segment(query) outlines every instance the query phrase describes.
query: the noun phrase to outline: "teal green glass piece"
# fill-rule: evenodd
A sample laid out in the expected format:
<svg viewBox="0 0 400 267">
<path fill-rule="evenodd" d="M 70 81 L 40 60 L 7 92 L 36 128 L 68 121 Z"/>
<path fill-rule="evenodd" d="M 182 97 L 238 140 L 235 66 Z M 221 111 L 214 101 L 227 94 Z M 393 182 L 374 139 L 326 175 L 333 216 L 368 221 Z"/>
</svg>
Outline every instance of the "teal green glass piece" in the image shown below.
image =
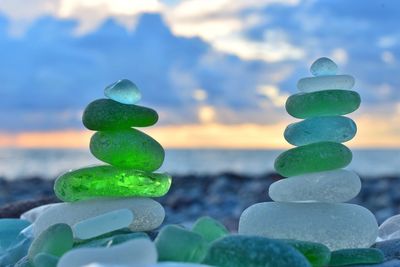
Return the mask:
<svg viewBox="0 0 400 267">
<path fill-rule="evenodd" d="M 206 252 L 208 246 L 206 242 L 201 235 L 190 231 L 176 225 L 169 225 L 162 228 L 154 241 L 158 252 L 159 261 L 191 262 L 201 262 L 203 259 Z"/>
<path fill-rule="evenodd" d="M 0 219 L 0 253 L 5 251 L 15 240 L 16 238 L 22 230 L 30 225 L 30 222 L 25 220 L 17 219 Z"/>
<path fill-rule="evenodd" d="M 83 168 L 67 172 L 57 178 L 54 187 L 54 191 L 57 197 L 63 201 L 70 202 L 93 198 L 106 197 L 157 197 L 162 196 L 167 193 L 171 185 L 172 177 L 165 173 L 150 173 L 128 168 L 119 168 L 107 165 L 101 166 L 96 166 Z"/>
<path fill-rule="evenodd" d="M 307 145 L 308 144 L 325 141 L 341 143 L 351 140 L 355 135 L 357 131 L 357 127 L 353 120 L 342 116 L 325 116 L 321 117 L 317 117 L 309 118 L 300 122 L 294 123 L 287 126 L 284 133 L 285 139 L 291 144 L 297 146 Z"/>
<path fill-rule="evenodd" d="M 345 249 L 334 251 L 332 252 L 330 261 L 329 266 L 344 266 L 349 265 L 370 264 L 376 264 L 384 262 L 384 255 L 379 249 L 373 248 L 356 248 L 354 249 Z"/>
<path fill-rule="evenodd" d="M 307 259 L 298 251 L 291 246 L 280 241 L 256 236 L 231 235 L 217 240 L 212 243 L 207 253 L 203 263 L 214 266 L 223 267 L 264 267 L 268 266 L 279 267 L 309 267 L 311 266 Z"/>
<path fill-rule="evenodd" d="M 94 247 L 109 247 L 120 244 L 133 239 L 138 238 L 149 238 L 147 234 L 143 232 L 134 232 L 132 233 L 123 233 L 125 234 L 118 233 L 114 233 L 114 234 L 110 236 L 106 236 L 88 240 L 83 241 L 85 242 L 76 243 L 73 248 Z"/>
<path fill-rule="evenodd" d="M 331 252 L 328 247 L 322 244 L 313 242 L 294 240 L 286 239 L 282 239 L 279 241 L 281 241 L 289 245 L 290 245 L 303 254 L 311 264 L 314 267 L 319 267 L 326 266 L 329 264 L 331 256 Z"/>
<path fill-rule="evenodd" d="M 335 62 L 334 63 L 331 59 L 324 57 L 322 57 L 318 59 L 311 65 L 310 70 L 310 72 L 315 76 L 335 75 L 337 74 L 338 68 L 338 67 Z"/>
<path fill-rule="evenodd" d="M 101 131 L 110 130 L 127 129 L 133 127 L 144 127 L 154 125 L 158 119 L 158 115 L 156 111 L 152 109 L 135 105 L 127 105 L 108 99 L 99 99 L 90 103 L 86 108 L 83 113 L 82 119 L 84 126 L 90 130 Z"/>
<path fill-rule="evenodd" d="M 7 267 L 12 267 L 10 266 L 15 267 L 38 267 L 40 266 L 35 266 L 30 262 L 28 257 L 26 256 L 22 258 L 17 262 L 16 261 L 15 265 L 7 265 Z"/>
<path fill-rule="evenodd" d="M 35 267 L 56 267 L 59 259 L 60 258 L 53 255 L 45 253 L 38 253 L 35 257 L 33 261 Z"/>
<path fill-rule="evenodd" d="M 162 165 L 165 155 L 164 150 L 158 142 L 144 133 L 135 129 L 125 129 L 127 130 L 105 131 L 98 132 L 93 135 L 90 142 L 90 151 L 95 157 L 102 161 L 117 167 L 133 168 L 145 171 L 155 171 Z"/>
<path fill-rule="evenodd" d="M 339 143 L 329 142 L 320 142 L 294 148 L 286 151 L 279 155 L 275 161 L 274 167 L 277 172 L 283 176 L 288 177 L 308 173 L 318 172 L 332 170 L 345 167 L 352 161 L 352 154 L 349 148 Z"/>
<path fill-rule="evenodd" d="M 293 117 L 302 119 L 311 117 L 322 116 L 344 115 L 353 112 L 359 108 L 361 101 L 360 95 L 356 91 L 340 90 L 326 90 L 309 93 L 302 93 L 291 95 L 286 102 L 286 110 Z"/>
<path fill-rule="evenodd" d="M 141 94 L 139 90 L 135 84 L 129 80 L 125 79 L 122 79 L 106 87 L 104 91 L 105 96 L 111 99 L 121 103 L 124 104 L 136 104 L 141 98 Z"/>
<path fill-rule="evenodd" d="M 73 236 L 72 229 L 66 224 L 56 224 L 51 226 L 39 235 L 32 243 L 29 249 L 28 254 L 29 259 L 32 263 L 34 259 L 39 253 L 45 253 L 50 254 L 54 256 L 60 257 L 66 252 L 70 250 L 73 246 Z"/>
<path fill-rule="evenodd" d="M 228 234 L 229 234 L 229 232 L 224 225 L 223 225 L 219 222 L 207 216 L 198 219 L 195 223 L 192 229 L 192 231 L 201 235 L 207 242 L 211 242 L 219 238 Z"/>
<path fill-rule="evenodd" d="M 24 258 L 27 254 L 28 250 L 32 242 L 33 237 L 32 232 L 32 225 L 30 225 L 19 233 L 19 235 L 15 238 L 14 242 L 10 245 L 4 253 L 0 253 L 0 266 L 16 266 L 17 262 L 24 263 L 23 257 Z"/>
</svg>

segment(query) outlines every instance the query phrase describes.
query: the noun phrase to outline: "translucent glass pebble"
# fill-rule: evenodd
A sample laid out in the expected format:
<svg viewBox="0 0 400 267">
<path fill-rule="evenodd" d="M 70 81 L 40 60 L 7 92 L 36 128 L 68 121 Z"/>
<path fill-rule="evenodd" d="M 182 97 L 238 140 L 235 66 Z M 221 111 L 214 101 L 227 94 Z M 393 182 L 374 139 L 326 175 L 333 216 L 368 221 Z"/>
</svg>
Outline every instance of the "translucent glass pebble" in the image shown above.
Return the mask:
<svg viewBox="0 0 400 267">
<path fill-rule="evenodd" d="M 326 90 L 322 91 L 318 91 L 310 93 L 300 93 L 292 95 L 286 100 L 286 110 L 291 116 L 302 119 L 311 117 L 322 116 L 344 115 L 353 112 L 359 108 L 361 101 L 360 95 L 356 91 L 340 90 Z"/>
<path fill-rule="evenodd" d="M 292 239 L 322 243 L 332 250 L 348 248 L 358 248 L 369 247 L 375 242 L 378 230 L 378 226 L 374 215 L 368 210 L 358 205 L 343 203 L 293 203 L 271 202 L 253 204 L 242 213 L 239 223 L 239 234 L 250 235 L 258 235 L 271 238 L 284 239 Z"/>
<path fill-rule="evenodd" d="M 129 233 L 115 233 L 110 236 L 106 236 L 94 238 L 89 240 L 80 240 L 80 242 L 76 243 L 75 242 L 74 248 L 93 247 L 109 247 L 120 244 L 133 239 L 138 238 L 149 238 L 149 237 L 146 233 L 142 232 L 133 232 Z"/>
<path fill-rule="evenodd" d="M 228 234 L 229 234 L 229 232 L 226 228 L 226 227 L 216 220 L 213 219 L 207 216 L 198 219 L 195 223 L 192 229 L 192 231 L 201 235 L 207 242 L 211 242 L 219 238 Z"/>
<path fill-rule="evenodd" d="M 345 167 L 352 161 L 352 153 L 347 147 L 341 144 L 333 142 L 319 142 L 290 149 L 280 154 L 276 159 L 274 165 L 276 171 L 283 176 L 288 177 L 308 173 L 326 171 Z"/>
<path fill-rule="evenodd" d="M 327 266 L 329 264 L 331 256 L 331 252 L 328 247 L 322 244 L 313 242 L 306 241 L 302 241 L 290 239 L 282 239 L 278 240 L 281 241 L 285 243 L 290 245 L 303 254 L 311 264 L 312 266 L 317 267 Z"/>
<path fill-rule="evenodd" d="M 400 214 L 391 217 L 385 220 L 379 227 L 378 237 L 378 241 L 383 241 L 395 239 L 399 239 L 400 237 Z"/>
<path fill-rule="evenodd" d="M 322 57 L 318 59 L 311 65 L 310 70 L 310 72 L 315 76 L 335 75 L 336 75 L 338 70 L 338 66 L 330 59 L 325 57 Z"/>
<path fill-rule="evenodd" d="M 226 237 L 219 239 L 212 243 L 203 262 L 212 266 L 227 267 L 264 267 L 268 266 L 279 267 L 311 267 L 311 266 L 305 257 L 298 251 L 289 245 L 279 241 L 261 237 L 253 236 L 230 235 Z"/>
<path fill-rule="evenodd" d="M 104 91 L 105 96 L 111 99 L 121 103 L 124 104 L 136 104 L 141 98 L 141 94 L 139 90 L 135 84 L 129 80 L 125 79 L 122 79 L 106 87 Z"/>
<path fill-rule="evenodd" d="M 333 170 L 324 172 L 310 173 L 279 180 L 270 185 L 269 190 L 269 195 L 272 200 L 279 202 L 313 201 L 324 202 L 345 202 L 350 200 L 356 196 L 361 190 L 361 181 L 358 175 L 352 171 L 342 170 Z"/>
<path fill-rule="evenodd" d="M 33 261 L 35 267 L 56 267 L 59 259 L 60 258 L 53 255 L 45 253 L 40 253 L 36 255 Z"/>
<path fill-rule="evenodd" d="M 55 193 L 60 200 L 72 202 L 80 200 L 103 197 L 155 197 L 162 196 L 167 193 L 171 185 L 171 176 L 165 173 L 151 173 L 133 169 L 125 168 L 119 168 L 107 165 L 97 166 L 83 168 L 67 172 L 60 176 L 56 181 L 54 187 Z"/>
<path fill-rule="evenodd" d="M 79 222 L 75 224 L 72 228 L 73 228 L 74 237 L 78 239 L 88 239 L 108 233 L 117 230 L 127 227 L 132 223 L 134 216 L 131 210 L 127 209 L 120 209 L 102 214 L 98 216 L 95 216 Z"/>
<path fill-rule="evenodd" d="M 16 219 L 0 219 L 0 253 L 7 249 L 15 240 L 16 238 L 22 230 L 30 225 L 30 222 L 26 220 Z"/>
<path fill-rule="evenodd" d="M 90 151 L 95 157 L 102 161 L 117 167 L 133 168 L 149 172 L 157 170 L 162 165 L 164 158 L 164 150 L 160 144 L 151 137 L 144 133 L 135 129 L 124 129 L 126 130 L 104 131 L 95 133 L 90 140 Z"/>
<path fill-rule="evenodd" d="M 164 209 L 157 201 L 147 198 L 111 198 L 107 199 L 101 199 L 87 200 L 71 203 L 61 203 L 45 211 L 36 221 L 33 226 L 34 236 L 38 236 L 43 231 L 53 224 L 61 223 L 65 223 L 72 226 L 81 221 L 118 209 L 123 209 L 125 208 L 131 210 L 134 215 L 134 219 L 129 228 L 133 231 L 147 231 L 152 230 L 160 226 L 164 219 L 165 215 Z"/>
<path fill-rule="evenodd" d="M 297 84 L 297 88 L 302 92 L 310 92 L 326 90 L 351 90 L 355 83 L 354 77 L 347 75 L 331 75 L 327 76 L 309 77 L 300 79 Z"/>
<path fill-rule="evenodd" d="M 47 209 L 55 205 L 57 205 L 57 203 L 50 203 L 52 204 L 47 204 L 36 207 L 21 214 L 20 218 L 24 220 L 26 220 L 32 223 Z"/>
<path fill-rule="evenodd" d="M 83 112 L 82 121 L 85 127 L 91 130 L 99 131 L 125 129 L 133 127 L 144 127 L 154 125 L 158 119 L 158 115 L 155 110 L 145 107 L 134 105 L 125 105 L 109 99 L 99 99 L 90 103 Z"/>
<path fill-rule="evenodd" d="M 349 118 L 341 116 L 323 116 L 321 117 L 314 117 L 295 123 L 288 125 L 284 132 L 284 136 L 288 143 L 296 146 L 300 146 L 318 142 L 327 141 L 341 143 L 346 142 L 352 139 L 355 135 L 357 131 L 356 123 Z"/>
<path fill-rule="evenodd" d="M 90 248 L 83 248 L 71 250 L 60 259 L 57 267 L 78 267 L 94 263 L 98 263 L 102 265 L 112 264 L 114 266 L 122 265 L 133 266 L 137 265 L 140 266 L 144 266 L 154 264 L 157 262 L 157 252 L 154 243 L 148 239 L 137 238 L 112 247 Z"/>
<path fill-rule="evenodd" d="M 358 249 L 345 249 L 334 251 L 332 252 L 330 261 L 329 266 L 344 266 L 349 265 L 370 264 L 376 264 L 384 262 L 384 256 L 382 252 L 378 249 L 374 248 L 360 248 Z"/>
<path fill-rule="evenodd" d="M 5 253 L 0 253 L 0 266 L 16 266 L 16 263 L 26 256 L 29 248 L 32 242 L 33 237 L 32 232 L 32 225 L 29 225 L 28 227 L 21 231 L 11 244 L 9 246 L 6 250 Z"/>
</svg>

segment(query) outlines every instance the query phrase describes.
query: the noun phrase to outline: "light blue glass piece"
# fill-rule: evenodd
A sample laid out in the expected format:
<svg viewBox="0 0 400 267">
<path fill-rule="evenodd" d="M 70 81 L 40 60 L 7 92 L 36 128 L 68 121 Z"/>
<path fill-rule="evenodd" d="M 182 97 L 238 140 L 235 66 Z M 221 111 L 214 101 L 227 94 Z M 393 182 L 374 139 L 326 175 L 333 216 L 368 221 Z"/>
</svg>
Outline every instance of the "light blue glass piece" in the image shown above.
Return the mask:
<svg viewBox="0 0 400 267">
<path fill-rule="evenodd" d="M 26 220 L 16 219 L 0 219 L 0 252 L 2 252 L 8 248 L 16 239 L 18 235 L 22 230 L 30 225 L 30 222 Z"/>
<path fill-rule="evenodd" d="M 139 90 L 135 84 L 129 80 L 125 79 L 122 79 L 106 87 L 104 92 L 105 96 L 115 101 L 119 102 L 123 104 L 130 104 L 132 105 L 137 103 L 141 98 L 141 94 Z"/>
<path fill-rule="evenodd" d="M 33 262 L 35 267 L 56 267 L 59 259 L 60 258 L 53 255 L 45 253 L 40 253 L 36 255 Z"/>
<path fill-rule="evenodd" d="M 323 117 L 314 117 L 295 123 L 288 125 L 284 133 L 285 139 L 291 144 L 297 146 L 301 146 L 313 143 L 327 141 L 341 143 L 351 140 L 355 135 L 357 131 L 357 127 L 354 121 L 349 118 L 341 116 L 325 116 Z"/>
<path fill-rule="evenodd" d="M 325 57 L 322 57 L 318 59 L 311 65 L 310 70 L 310 72 L 315 76 L 335 75 L 336 75 L 338 70 L 338 66 L 330 59 Z"/>
<path fill-rule="evenodd" d="M 297 84 L 297 88 L 302 92 L 312 92 L 326 90 L 351 90 L 355 83 L 354 77 L 347 75 L 326 75 L 328 76 L 307 77 L 299 80 Z"/>
<path fill-rule="evenodd" d="M 27 255 L 28 250 L 32 242 L 33 238 L 32 229 L 32 225 L 29 225 L 28 227 L 21 231 L 21 232 L 15 239 L 15 240 L 4 253 L 1 254 L 0 259 L 0 266 L 15 266 L 17 262 Z"/>
<path fill-rule="evenodd" d="M 96 237 L 113 231 L 128 227 L 132 223 L 134 216 L 131 210 L 127 209 L 119 209 L 84 220 L 79 222 L 73 226 L 74 237 L 78 239 L 88 239 Z"/>
</svg>

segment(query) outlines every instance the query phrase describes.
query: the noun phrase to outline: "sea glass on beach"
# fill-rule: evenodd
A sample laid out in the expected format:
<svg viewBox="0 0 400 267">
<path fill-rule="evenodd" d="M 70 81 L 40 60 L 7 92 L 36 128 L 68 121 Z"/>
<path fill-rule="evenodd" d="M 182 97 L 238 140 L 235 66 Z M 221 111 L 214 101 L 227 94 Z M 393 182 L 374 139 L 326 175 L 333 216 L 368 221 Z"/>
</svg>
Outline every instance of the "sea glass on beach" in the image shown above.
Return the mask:
<svg viewBox="0 0 400 267">
<path fill-rule="evenodd" d="M 356 82 L 353 77 L 349 75 L 330 75 L 326 76 L 309 77 L 300 79 L 297 84 L 297 88 L 302 92 L 310 92 L 326 90 L 351 90 Z"/>
</svg>

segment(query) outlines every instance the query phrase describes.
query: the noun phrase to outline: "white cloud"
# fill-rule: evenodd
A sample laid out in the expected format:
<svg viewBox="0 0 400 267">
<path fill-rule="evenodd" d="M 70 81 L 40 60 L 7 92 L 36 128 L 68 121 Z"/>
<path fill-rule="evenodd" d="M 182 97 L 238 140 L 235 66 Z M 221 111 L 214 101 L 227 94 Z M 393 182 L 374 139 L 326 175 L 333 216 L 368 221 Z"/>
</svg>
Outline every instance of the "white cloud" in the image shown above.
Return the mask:
<svg viewBox="0 0 400 267">
<path fill-rule="evenodd" d="M 395 57 L 393 53 L 389 51 L 384 51 L 383 53 L 382 51 L 381 57 L 382 61 L 388 64 L 393 64 L 395 61 Z"/>
<path fill-rule="evenodd" d="M 280 92 L 279 88 L 274 85 L 264 85 L 257 88 L 257 92 L 262 95 L 266 97 L 271 101 L 274 106 L 278 107 L 282 107 L 284 106 L 286 101 L 289 96 L 289 94 L 283 93 Z"/>
</svg>

